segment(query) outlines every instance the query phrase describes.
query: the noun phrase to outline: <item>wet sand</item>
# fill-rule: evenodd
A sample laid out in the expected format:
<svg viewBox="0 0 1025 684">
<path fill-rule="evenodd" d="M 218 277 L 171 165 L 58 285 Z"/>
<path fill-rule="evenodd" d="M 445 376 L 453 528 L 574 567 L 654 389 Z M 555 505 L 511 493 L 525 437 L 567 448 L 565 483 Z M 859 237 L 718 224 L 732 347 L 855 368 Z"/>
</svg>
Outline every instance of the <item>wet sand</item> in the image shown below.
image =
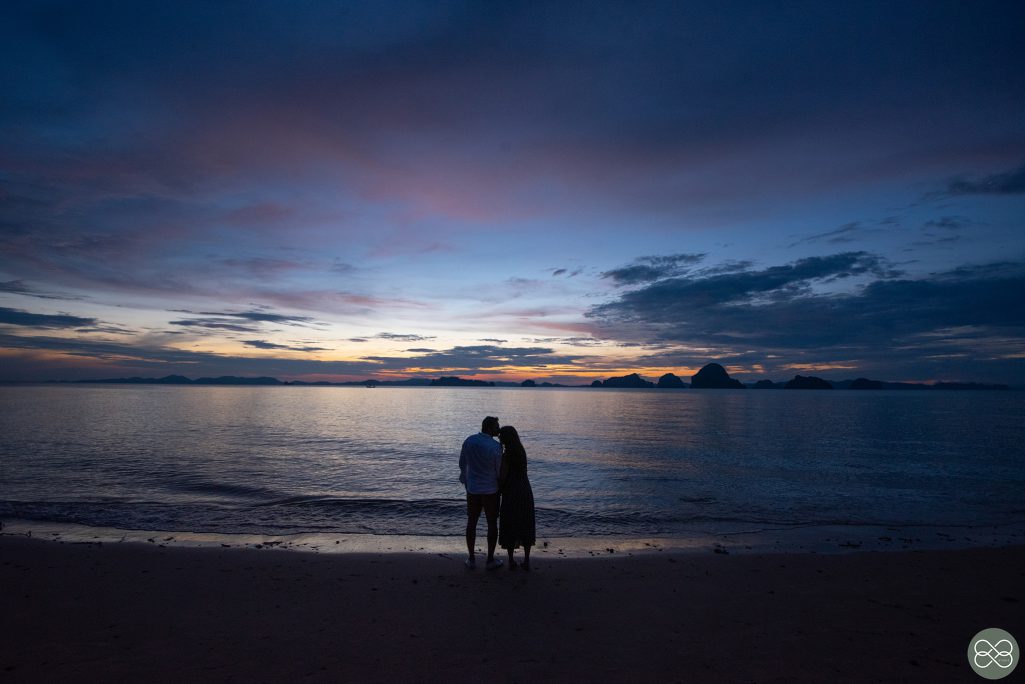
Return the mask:
<svg viewBox="0 0 1025 684">
<path fill-rule="evenodd" d="M 5 682 L 72 681 L 228 682 L 325 681 L 808 681 L 982 681 L 969 669 L 966 653 L 971 636 L 983 628 L 1000 627 L 1025 640 L 1025 548 L 760 555 L 693 553 L 610 554 L 600 558 L 537 558 L 532 572 L 463 568 L 461 553 L 316 553 L 246 548 L 165 548 L 139 543 L 74 544 L 0 535 L 0 584 L 3 590 L 0 631 L 0 676 Z"/>
</svg>

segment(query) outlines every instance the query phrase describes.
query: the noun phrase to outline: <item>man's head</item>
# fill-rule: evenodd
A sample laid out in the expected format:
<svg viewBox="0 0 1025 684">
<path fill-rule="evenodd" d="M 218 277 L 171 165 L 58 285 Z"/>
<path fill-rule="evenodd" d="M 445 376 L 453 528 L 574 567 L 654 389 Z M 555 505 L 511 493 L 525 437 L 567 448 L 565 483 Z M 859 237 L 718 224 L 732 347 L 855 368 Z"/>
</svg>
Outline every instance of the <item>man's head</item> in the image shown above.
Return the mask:
<svg viewBox="0 0 1025 684">
<path fill-rule="evenodd" d="M 500 431 L 499 421 L 497 417 L 488 416 L 483 419 L 482 424 L 481 432 L 494 437 L 498 435 Z"/>
</svg>

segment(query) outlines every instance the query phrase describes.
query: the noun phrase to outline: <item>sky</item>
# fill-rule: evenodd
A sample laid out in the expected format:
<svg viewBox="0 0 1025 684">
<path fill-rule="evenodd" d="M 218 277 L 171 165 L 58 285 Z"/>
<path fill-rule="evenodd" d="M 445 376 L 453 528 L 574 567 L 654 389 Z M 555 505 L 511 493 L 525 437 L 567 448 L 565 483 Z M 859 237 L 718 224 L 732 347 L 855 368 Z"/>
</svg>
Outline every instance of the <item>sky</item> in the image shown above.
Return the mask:
<svg viewBox="0 0 1025 684">
<path fill-rule="evenodd" d="M 0 16 L 0 381 L 236 375 L 336 381 L 440 376 L 579 384 L 636 371 L 651 380 L 671 371 L 685 378 L 714 360 L 745 382 L 810 374 L 836 380 L 1025 382 L 1025 7 L 1021 2 L 444 2 L 299 2 L 4 2 Z"/>
</svg>

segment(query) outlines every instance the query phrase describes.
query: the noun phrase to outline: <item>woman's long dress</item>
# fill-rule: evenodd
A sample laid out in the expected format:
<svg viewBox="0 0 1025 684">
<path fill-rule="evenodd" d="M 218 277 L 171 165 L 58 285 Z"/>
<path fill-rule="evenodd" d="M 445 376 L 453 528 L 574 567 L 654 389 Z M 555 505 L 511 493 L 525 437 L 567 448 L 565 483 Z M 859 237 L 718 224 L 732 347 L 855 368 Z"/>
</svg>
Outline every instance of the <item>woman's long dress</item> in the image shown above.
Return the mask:
<svg viewBox="0 0 1025 684">
<path fill-rule="evenodd" d="M 508 469 L 502 492 L 500 510 L 499 545 L 505 549 L 514 549 L 521 546 L 532 547 L 536 541 L 534 499 L 527 473 L 526 453 L 521 449 L 506 451 L 503 457 L 508 459 Z"/>
</svg>

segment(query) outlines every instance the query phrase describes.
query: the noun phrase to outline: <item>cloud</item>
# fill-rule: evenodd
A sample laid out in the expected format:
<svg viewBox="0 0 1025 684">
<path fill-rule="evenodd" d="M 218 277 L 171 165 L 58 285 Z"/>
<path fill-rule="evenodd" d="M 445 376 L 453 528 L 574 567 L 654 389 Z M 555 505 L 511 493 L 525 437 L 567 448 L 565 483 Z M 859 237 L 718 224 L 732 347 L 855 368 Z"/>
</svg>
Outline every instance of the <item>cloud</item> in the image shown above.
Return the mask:
<svg viewBox="0 0 1025 684">
<path fill-rule="evenodd" d="M 483 338 L 479 341 L 486 342 L 490 342 L 496 344 L 502 344 L 507 342 L 509 340 L 494 338 Z"/>
<path fill-rule="evenodd" d="M 8 354 L 21 354 L 34 375 L 21 374 L 18 368 L 5 369 L 4 379 L 36 380 L 81 377 L 116 377 L 120 375 L 154 375 L 181 374 L 193 377 L 204 375 L 269 375 L 285 378 L 310 374 L 366 377 L 378 370 L 381 365 L 360 361 L 324 361 L 315 359 L 235 356 L 180 349 L 158 345 L 129 344 L 93 339 L 0 334 L 0 347 Z M 76 358 L 73 367 L 60 357 Z"/>
<path fill-rule="evenodd" d="M 216 330 L 222 330 L 236 332 L 257 332 L 259 328 L 253 325 L 247 325 L 239 323 L 230 319 L 210 318 L 195 318 L 191 319 L 170 320 L 168 324 L 188 327 L 195 327 Z"/>
<path fill-rule="evenodd" d="M 12 281 L 0 282 L 0 292 L 6 292 L 20 294 L 29 294 L 31 292 L 22 280 L 13 280 Z"/>
<path fill-rule="evenodd" d="M 812 235 L 804 238 L 790 245 L 792 247 L 801 243 L 809 243 L 823 241 L 832 244 L 836 244 L 853 242 L 864 233 L 868 230 L 878 233 L 878 229 L 867 229 L 861 222 L 855 221 L 846 224 L 837 229 Z"/>
<path fill-rule="evenodd" d="M 1008 195 L 1025 194 L 1025 164 L 1015 169 L 987 176 L 977 180 L 959 179 L 952 181 L 941 194 L 947 196 L 970 195 Z"/>
<path fill-rule="evenodd" d="M 44 299 L 74 301 L 80 300 L 83 298 L 76 296 L 48 293 L 31 288 L 28 284 L 21 280 L 10 280 L 12 281 L 0 282 L 0 293 L 7 292 L 5 293 L 15 294 Z"/>
<path fill-rule="evenodd" d="M 498 368 L 527 366 L 537 368 L 542 368 L 553 365 L 575 364 L 579 357 L 563 355 L 557 355 L 553 349 L 544 347 L 501 347 L 490 345 L 473 345 L 469 346 L 457 346 L 447 350 L 437 351 L 412 357 L 368 356 L 361 359 L 379 364 L 384 368 L 396 370 L 410 368 L 416 368 L 424 371 L 473 373 L 484 372 Z"/>
<path fill-rule="evenodd" d="M 903 276 L 878 257 L 861 251 L 798 260 L 786 265 L 708 277 L 669 278 L 623 294 L 616 299 L 592 308 L 587 315 L 601 324 L 603 333 L 617 339 L 669 343 L 729 356 L 749 354 L 749 358 L 781 357 L 793 362 L 812 357 L 827 365 L 841 360 L 887 366 L 890 375 L 903 366 L 922 367 L 922 356 L 945 336 L 922 338 L 940 331 L 970 326 L 977 331 L 976 342 L 958 350 L 976 361 L 990 360 L 977 341 L 986 337 L 1017 340 L 1019 348 L 1025 348 L 1025 263 L 1005 262 L 965 267 L 912 279 Z M 870 282 L 843 291 L 815 286 L 857 278 Z"/>
<path fill-rule="evenodd" d="M 571 271 L 569 269 L 562 267 L 552 270 L 552 277 L 557 277 L 564 276 L 567 278 L 573 278 L 579 275 L 583 272 L 583 268 L 576 268 Z"/>
<path fill-rule="evenodd" d="M 258 340 L 245 340 L 242 344 L 255 348 L 269 350 L 283 350 L 309 352 L 328 351 L 327 348 L 311 346 L 297 346 L 285 345 Z"/>
<path fill-rule="evenodd" d="M 5 373 L 0 380 L 26 380 L 180 374 L 195 377 L 201 375 L 269 375 L 283 379 L 308 376 L 365 378 L 383 375 L 399 376 L 411 374 L 454 373 L 466 374 L 495 373 L 510 367 L 527 367 L 538 369 L 572 366 L 578 361 L 577 357 L 555 354 L 551 348 L 535 347 L 460 346 L 444 350 L 423 350 L 415 356 L 376 355 L 353 361 L 336 361 L 306 358 L 265 356 L 251 357 L 227 355 L 140 343 L 130 344 L 94 339 L 0 334 L 0 347 L 9 359 L 13 355 L 20 359 L 19 363 L 5 365 Z M 249 339 L 248 346 L 268 350 L 307 351 L 302 347 L 293 347 Z M 75 365 L 69 366 L 67 357 L 75 357 Z"/>
<path fill-rule="evenodd" d="M 387 332 L 381 332 L 374 336 L 375 339 L 381 339 L 390 341 L 411 342 L 427 341 L 436 338 L 433 336 L 425 336 L 414 334 L 399 334 Z"/>
<path fill-rule="evenodd" d="M 570 346 L 583 347 L 600 347 L 608 344 L 608 340 L 602 340 L 589 337 L 550 337 L 546 338 L 533 338 L 530 341 L 536 344 L 562 344 Z"/>
<path fill-rule="evenodd" d="M 256 322 L 265 322 L 288 325 L 303 326 L 314 321 L 312 317 L 280 314 L 263 311 L 229 312 L 210 312 L 204 311 L 199 314 L 205 316 L 231 317 L 243 319 Z"/>
<path fill-rule="evenodd" d="M 239 332 L 257 332 L 260 323 L 269 323 L 302 327 L 309 327 L 317 322 L 312 317 L 281 314 L 264 311 L 251 310 L 239 312 L 224 312 L 208 311 L 194 312 L 201 317 L 173 320 L 168 322 L 173 325 Z M 180 310 L 175 313 L 194 313 Z"/>
<path fill-rule="evenodd" d="M 33 313 L 23 310 L 0 307 L 0 324 L 49 329 L 62 328 L 79 328 L 87 326 L 94 326 L 98 324 L 98 320 L 94 318 L 87 318 L 64 314 L 53 315 Z"/>
<path fill-rule="evenodd" d="M 968 218 L 961 216 L 945 216 L 927 221 L 924 225 L 925 229 L 940 229 L 954 232 L 965 230 L 974 226 L 975 222 Z"/>
<path fill-rule="evenodd" d="M 675 277 L 662 279 L 638 290 L 624 293 L 618 300 L 592 308 L 588 315 L 597 318 L 619 318 L 670 319 L 680 316 L 689 316 L 709 307 L 748 301 L 756 297 L 786 297 L 805 292 L 812 282 L 826 283 L 866 274 L 882 275 L 888 273 L 884 259 L 864 252 L 849 252 L 829 256 L 804 258 L 787 265 L 767 268 L 760 271 L 746 270 L 694 277 Z"/>
<path fill-rule="evenodd" d="M 678 275 L 686 272 L 688 268 L 700 262 L 706 255 L 702 253 L 696 254 L 679 254 L 667 256 L 652 256 L 640 257 L 631 265 L 604 272 L 601 277 L 613 280 L 616 286 L 631 285 L 658 280 L 666 277 Z"/>
</svg>

